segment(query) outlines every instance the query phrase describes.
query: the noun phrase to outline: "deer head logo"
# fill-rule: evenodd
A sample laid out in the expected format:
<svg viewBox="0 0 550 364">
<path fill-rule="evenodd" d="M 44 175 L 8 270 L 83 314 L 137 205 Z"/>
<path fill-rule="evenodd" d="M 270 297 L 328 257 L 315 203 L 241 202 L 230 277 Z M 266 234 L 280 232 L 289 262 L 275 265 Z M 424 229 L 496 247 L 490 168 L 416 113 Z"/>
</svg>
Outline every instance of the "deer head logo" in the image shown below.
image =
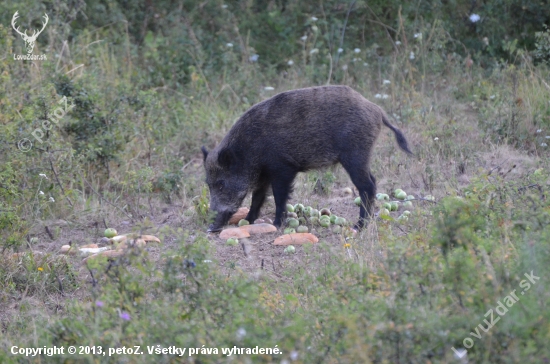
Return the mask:
<svg viewBox="0 0 550 364">
<path fill-rule="evenodd" d="M 28 54 L 31 54 L 33 51 L 37 37 L 43 31 L 47 24 L 49 19 L 46 13 L 44 16 L 45 21 L 43 24 L 43 28 L 39 31 L 33 30 L 33 34 L 30 36 L 26 35 L 27 30 L 23 33 L 19 31 L 19 27 L 16 27 L 16 21 L 19 16 L 18 11 L 16 11 L 16 12 L 13 16 L 11 24 L 15 31 L 21 35 L 25 43 L 25 46 Z"/>
</svg>

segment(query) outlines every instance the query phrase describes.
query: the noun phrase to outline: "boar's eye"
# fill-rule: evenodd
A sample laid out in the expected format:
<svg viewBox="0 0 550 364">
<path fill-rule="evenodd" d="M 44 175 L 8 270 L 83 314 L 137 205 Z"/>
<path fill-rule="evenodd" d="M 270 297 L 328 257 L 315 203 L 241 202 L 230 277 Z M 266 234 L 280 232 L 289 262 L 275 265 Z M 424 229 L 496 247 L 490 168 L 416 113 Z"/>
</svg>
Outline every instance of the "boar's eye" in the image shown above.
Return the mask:
<svg viewBox="0 0 550 364">
<path fill-rule="evenodd" d="M 221 191 L 223 190 L 225 186 L 225 182 L 223 180 L 219 180 L 215 182 L 214 187 L 219 190 Z"/>
</svg>

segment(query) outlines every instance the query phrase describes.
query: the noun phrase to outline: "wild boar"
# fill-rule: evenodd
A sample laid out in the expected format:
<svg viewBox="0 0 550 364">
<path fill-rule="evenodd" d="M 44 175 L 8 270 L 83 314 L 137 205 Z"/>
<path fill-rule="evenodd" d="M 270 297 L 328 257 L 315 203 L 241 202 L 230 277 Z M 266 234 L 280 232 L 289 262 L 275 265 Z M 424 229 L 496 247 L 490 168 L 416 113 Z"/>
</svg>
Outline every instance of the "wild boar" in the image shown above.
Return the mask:
<svg viewBox="0 0 550 364">
<path fill-rule="evenodd" d="M 210 210 L 217 213 L 207 231 L 219 231 L 237 210 L 248 193 L 252 192 L 251 207 L 246 219 L 251 222 L 257 219 L 268 189 L 271 185 L 276 207 L 274 225 L 280 228 L 286 208 L 286 203 L 297 173 L 329 166 L 339 162 L 345 169 L 359 192 L 362 202 L 359 221 L 354 227 L 363 228 L 372 212 L 376 190 L 376 181 L 370 170 L 370 159 L 373 147 L 383 124 L 392 130 L 401 149 L 411 155 L 406 139 L 400 130 L 390 123 L 384 111 L 377 105 L 365 99 L 361 94 L 346 86 L 324 86 L 293 90 L 281 93 L 255 105 L 243 114 L 216 148 L 209 152 L 202 146 L 207 183 L 210 191 Z"/>
</svg>

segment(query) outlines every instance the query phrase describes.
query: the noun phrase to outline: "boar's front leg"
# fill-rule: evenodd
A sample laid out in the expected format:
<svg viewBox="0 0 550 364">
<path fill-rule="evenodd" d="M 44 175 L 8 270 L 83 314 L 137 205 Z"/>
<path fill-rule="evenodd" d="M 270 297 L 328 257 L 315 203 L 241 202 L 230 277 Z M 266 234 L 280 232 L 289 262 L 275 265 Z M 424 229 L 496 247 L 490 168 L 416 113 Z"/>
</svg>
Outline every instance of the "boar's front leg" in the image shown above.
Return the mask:
<svg viewBox="0 0 550 364">
<path fill-rule="evenodd" d="M 269 181 L 262 180 L 259 187 L 253 191 L 252 200 L 250 210 L 246 218 L 249 222 L 253 224 L 256 219 L 258 218 L 261 208 L 265 201 L 267 190 L 269 187 Z"/>
<path fill-rule="evenodd" d="M 272 184 L 273 193 L 276 207 L 276 214 L 275 219 L 273 224 L 277 227 L 280 227 L 282 224 L 283 215 L 286 210 L 286 204 L 289 195 L 292 189 L 292 184 L 297 172 L 293 170 L 279 170 L 275 176 L 273 177 Z"/>
</svg>

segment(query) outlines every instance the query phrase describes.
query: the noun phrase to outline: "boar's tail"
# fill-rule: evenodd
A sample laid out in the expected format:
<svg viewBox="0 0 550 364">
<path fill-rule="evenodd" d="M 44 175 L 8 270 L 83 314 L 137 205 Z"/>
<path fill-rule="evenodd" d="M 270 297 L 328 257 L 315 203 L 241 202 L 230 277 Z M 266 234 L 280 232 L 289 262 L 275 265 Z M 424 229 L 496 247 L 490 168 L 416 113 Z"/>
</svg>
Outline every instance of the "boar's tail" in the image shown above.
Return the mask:
<svg viewBox="0 0 550 364">
<path fill-rule="evenodd" d="M 384 124 L 390 129 L 394 132 L 397 142 L 400 148 L 409 154 L 413 155 L 408 146 L 408 142 L 403 134 L 398 128 L 391 124 L 386 115 L 383 114 L 382 119 Z"/>
</svg>

